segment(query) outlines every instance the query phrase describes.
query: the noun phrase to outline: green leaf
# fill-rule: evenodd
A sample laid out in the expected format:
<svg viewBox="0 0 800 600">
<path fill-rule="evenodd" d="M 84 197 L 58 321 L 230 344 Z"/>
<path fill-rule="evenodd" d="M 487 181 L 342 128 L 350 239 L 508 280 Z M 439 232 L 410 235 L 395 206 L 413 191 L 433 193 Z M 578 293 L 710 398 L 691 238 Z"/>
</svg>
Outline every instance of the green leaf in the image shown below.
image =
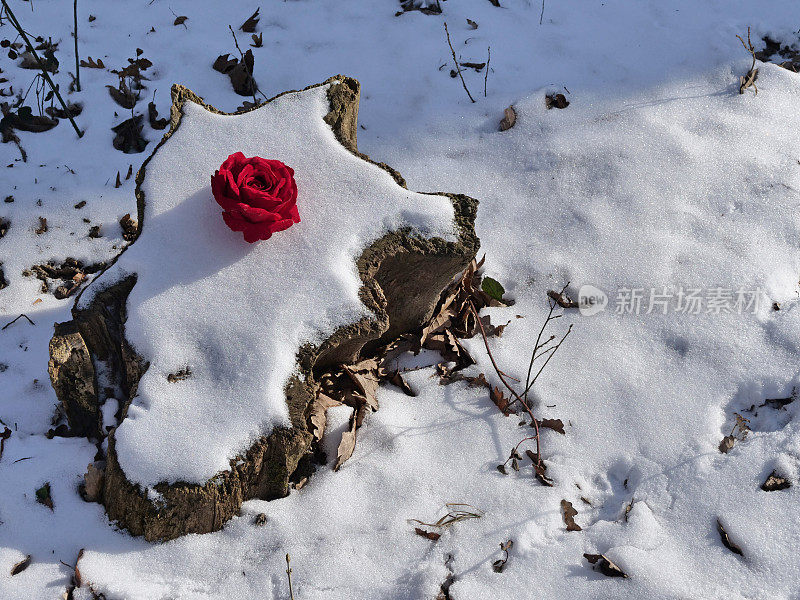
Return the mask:
<svg viewBox="0 0 800 600">
<path fill-rule="evenodd" d="M 43 486 L 36 490 L 36 497 L 39 502 L 43 502 L 50 498 L 50 487 L 49 483 L 45 483 Z"/>
<path fill-rule="evenodd" d="M 498 301 L 501 301 L 505 291 L 502 285 L 497 281 L 489 277 L 484 277 L 482 283 L 482 290 L 492 298 Z"/>
</svg>

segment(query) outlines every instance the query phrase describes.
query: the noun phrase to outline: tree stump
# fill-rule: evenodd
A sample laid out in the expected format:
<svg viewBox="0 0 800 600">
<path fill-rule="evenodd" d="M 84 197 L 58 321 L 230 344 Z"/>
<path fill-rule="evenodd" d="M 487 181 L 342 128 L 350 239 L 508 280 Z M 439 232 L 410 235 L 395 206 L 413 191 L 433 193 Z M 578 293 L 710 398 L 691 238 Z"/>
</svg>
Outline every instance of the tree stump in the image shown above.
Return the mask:
<svg viewBox="0 0 800 600">
<path fill-rule="evenodd" d="M 399 173 L 359 152 L 356 143 L 359 82 L 338 76 L 298 92 L 286 92 L 254 108 L 231 114 L 220 113 L 183 86 L 173 86 L 170 129 L 136 175 L 138 230 L 135 240 L 77 297 L 71 322 L 58 324 L 50 347 L 50 377 L 73 433 L 97 439 L 109 435 L 102 500 L 110 519 L 147 540 L 168 540 L 184 534 L 217 531 L 249 498 L 273 499 L 287 495 L 290 477 L 312 443 L 308 421 L 316 390 L 315 374 L 325 367 L 353 362 L 370 349 L 427 323 L 442 290 L 474 257 L 479 245 L 473 226 L 478 202 L 463 195 L 410 193 Z M 210 176 L 226 156 L 236 151 L 282 160 L 295 168 L 301 223 L 251 247 L 224 226 L 209 188 Z"/>
</svg>

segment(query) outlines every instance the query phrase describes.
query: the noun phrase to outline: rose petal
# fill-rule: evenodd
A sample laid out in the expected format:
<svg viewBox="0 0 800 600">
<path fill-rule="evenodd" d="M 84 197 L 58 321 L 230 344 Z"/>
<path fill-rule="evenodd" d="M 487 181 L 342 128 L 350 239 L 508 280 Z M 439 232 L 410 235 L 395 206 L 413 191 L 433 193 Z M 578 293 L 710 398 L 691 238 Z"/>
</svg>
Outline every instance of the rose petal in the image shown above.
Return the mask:
<svg viewBox="0 0 800 600">
<path fill-rule="evenodd" d="M 272 211 L 276 210 L 282 203 L 281 199 L 275 197 L 269 192 L 246 186 L 241 190 L 240 199 L 241 202 L 259 208 Z"/>
<path fill-rule="evenodd" d="M 230 155 L 222 164 L 219 171 L 230 171 L 235 178 L 239 173 L 242 168 L 247 162 L 247 160 L 243 153 L 237 152 Z"/>
<path fill-rule="evenodd" d="M 244 219 L 251 223 L 256 223 L 273 222 L 283 218 L 279 214 L 270 211 L 240 203 L 237 207 L 240 213 Z"/>
</svg>

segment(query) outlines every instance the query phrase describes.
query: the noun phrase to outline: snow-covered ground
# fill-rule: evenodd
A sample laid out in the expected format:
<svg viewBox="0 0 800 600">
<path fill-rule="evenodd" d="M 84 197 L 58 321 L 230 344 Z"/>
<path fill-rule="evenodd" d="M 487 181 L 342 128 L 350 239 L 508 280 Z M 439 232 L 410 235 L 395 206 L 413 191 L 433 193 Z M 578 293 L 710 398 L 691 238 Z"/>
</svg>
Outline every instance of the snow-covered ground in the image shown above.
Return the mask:
<svg viewBox="0 0 800 600">
<path fill-rule="evenodd" d="M 739 95 L 739 80 L 752 61 L 737 38 L 750 26 L 757 50 L 766 34 L 787 44 L 798 41 L 800 14 L 794 1 L 556 1 L 490 0 L 441 0 L 443 15 L 399 11 L 395 0 L 251 2 L 138 0 L 79 2 L 80 52 L 118 70 L 141 48 L 151 63 L 137 112 L 153 97 L 162 116 L 169 110 L 169 85 L 182 82 L 221 110 L 232 111 L 244 101 L 211 65 L 219 54 L 236 52 L 230 33 L 260 6 L 263 47 L 254 49 L 256 79 L 267 97 L 346 73 L 362 82 L 359 149 L 401 171 L 412 190 L 461 192 L 480 199 L 477 225 L 488 274 L 504 284 L 513 307 L 489 309 L 495 323 L 511 322 L 491 350 L 506 373 L 524 379 L 531 347 L 548 310 L 546 290 L 592 285 L 609 295 L 606 310 L 589 317 L 570 309 L 554 330 L 574 329 L 535 387 L 535 412 L 566 423 L 566 436 L 544 431 L 543 454 L 555 487 L 542 487 L 528 464 L 506 476 L 495 470 L 522 436 L 516 417 L 504 418 L 482 389 L 439 385 L 431 367 L 408 375 L 419 396 L 381 388 L 380 410 L 367 418 L 353 456 L 338 473 L 323 467 L 302 490 L 274 502 L 251 501 L 222 531 L 154 546 L 110 526 L 100 505 L 83 502 L 75 489 L 97 449 L 84 439 L 46 438 L 56 402 L 46 371 L 52 322 L 68 320 L 71 301 L 40 293 L 40 280 L 21 274 L 34 265 L 71 256 L 88 264 L 110 259 L 124 243 L 118 220 L 136 209 L 129 164 L 135 171 L 162 135 L 145 124 L 146 152 L 128 155 L 113 149 L 111 128 L 129 116 L 106 92 L 118 79 L 106 69 L 81 69 L 82 92 L 67 97 L 85 106 L 77 121 L 87 134 L 79 141 L 66 120 L 47 133 L 19 133 L 28 163 L 13 143 L 0 145 L 2 178 L 0 216 L 11 224 L 0 244 L 0 261 L 9 286 L 0 291 L 0 327 L 25 312 L 36 325 L 21 319 L 0 332 L 0 419 L 12 430 L 0 462 L 0 598 L 58 598 L 68 587 L 79 549 L 82 579 L 110 599 L 199 598 L 288 598 L 285 553 L 291 554 L 295 598 L 434 598 L 452 573 L 451 598 L 800 598 L 800 573 L 795 550 L 800 540 L 800 402 L 758 407 L 768 399 L 792 397 L 798 381 L 800 245 L 800 75 L 770 64 L 759 64 L 758 90 Z M 57 82 L 66 93 L 72 66 L 72 2 L 10 0 L 11 7 L 29 32 L 59 41 Z M 435 522 L 446 502 L 470 503 L 485 516 L 457 523 L 435 543 L 416 535 L 407 518 Z M 484 62 L 491 45 L 490 72 L 463 71 L 475 104 L 449 72 L 453 65 L 442 22 L 463 62 Z M 25 89 L 35 73 L 3 57 L 0 88 Z M 725 455 L 716 448 L 734 425 L 734 412 L 751 419 L 752 433 Z M 604 553 L 631 577 L 612 579 L 592 570 L 582 553 Z M 464 342 L 479 364 L 469 369 L 496 381 L 479 337 Z M 566 532 L 560 501 L 572 502 L 582 531 Z M 767 493 L 759 487 L 774 469 L 794 485 Z M 497 124 L 509 104 L 516 108 L 517 125 L 501 134 Z M 545 108 L 544 96 L 561 91 L 571 103 L 564 110 Z M 491 569 L 509 538 L 515 542 L 502 574 Z M 36 502 L 35 490 L 50 481 L 53 511 Z M 741 557 L 722 545 L 717 520 L 743 552 Z M 11 567 L 30 553 L 31 567 L 11 577 Z M 332 439 L 347 416 L 331 415 Z M 4 18 L 0 38 L 16 37 Z M 263 527 L 252 522 L 262 511 L 269 518 Z M 87 237 L 92 225 L 100 225 L 100 238 Z M 243 50 L 250 35 L 237 34 Z"/>
</svg>

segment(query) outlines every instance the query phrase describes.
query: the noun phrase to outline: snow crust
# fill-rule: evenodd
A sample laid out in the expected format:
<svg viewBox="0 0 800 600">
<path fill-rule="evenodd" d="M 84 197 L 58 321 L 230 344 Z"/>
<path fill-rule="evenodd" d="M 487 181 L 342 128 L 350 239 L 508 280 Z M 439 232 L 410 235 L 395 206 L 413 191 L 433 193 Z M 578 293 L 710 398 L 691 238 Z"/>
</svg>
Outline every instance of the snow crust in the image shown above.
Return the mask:
<svg viewBox="0 0 800 600">
<path fill-rule="evenodd" d="M 134 272 L 138 280 L 128 300 L 126 335 L 134 348 L 151 365 L 139 383 L 138 392 L 115 436 L 118 459 L 129 480 L 147 487 L 163 481 L 202 483 L 229 467 L 229 460 L 277 425 L 289 425 L 284 388 L 295 367 L 296 353 L 304 342 L 319 343 L 337 329 L 368 314 L 357 295 L 361 284 L 354 261 L 369 244 L 391 230 L 409 226 L 425 235 L 455 240 L 453 209 L 449 198 L 414 193 L 398 186 L 388 173 L 348 152 L 337 140 L 323 118 L 329 110 L 326 85 L 282 96 L 258 110 L 235 116 L 214 114 L 194 102 L 186 103 L 181 124 L 148 165 L 142 189 L 145 195 L 145 225 L 141 236 L 97 283 L 102 285 Z M 210 176 L 228 156 L 236 151 L 280 160 L 295 169 L 301 222 L 265 241 L 249 244 L 225 225 L 210 189 Z M 188 367 L 192 373 L 187 379 L 170 383 L 166 377 Z"/>
</svg>

